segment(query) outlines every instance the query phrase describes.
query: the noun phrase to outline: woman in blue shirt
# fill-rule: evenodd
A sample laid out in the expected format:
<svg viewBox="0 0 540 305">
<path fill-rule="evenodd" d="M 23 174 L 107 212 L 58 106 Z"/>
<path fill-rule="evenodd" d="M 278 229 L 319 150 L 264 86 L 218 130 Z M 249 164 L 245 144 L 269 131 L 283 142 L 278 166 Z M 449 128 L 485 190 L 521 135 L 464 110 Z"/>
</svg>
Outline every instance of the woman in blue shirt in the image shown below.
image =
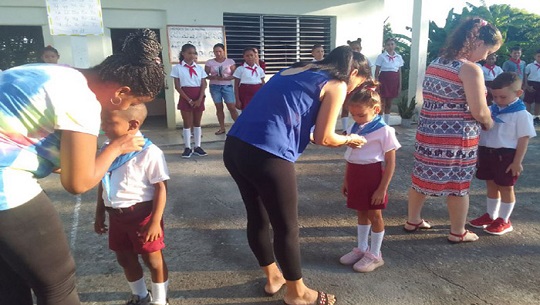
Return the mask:
<svg viewBox="0 0 540 305">
<path fill-rule="evenodd" d="M 300 262 L 299 236 L 297 206 L 297 187 L 294 163 L 310 141 L 310 129 L 315 125 L 313 139 L 316 144 L 332 147 L 347 145 L 359 148 L 366 140 L 357 135 L 339 135 L 335 133 L 336 121 L 347 94 L 371 76 L 371 70 L 365 57 L 359 53 L 355 53 L 346 45 L 335 49 L 324 59 L 318 62 L 298 63 L 276 74 L 257 93 L 249 105 L 231 128 L 224 149 L 224 163 L 240 190 L 248 215 L 247 233 L 249 244 L 267 278 L 267 282 L 264 289 L 267 294 L 273 295 L 285 284 L 288 288 L 283 300 L 287 304 L 335 304 L 335 296 L 310 289 L 303 283 Z M 270 223 L 274 233 L 274 246 L 270 239 Z M 274 254 L 283 272 L 278 269 L 274 258 Z"/>
</svg>

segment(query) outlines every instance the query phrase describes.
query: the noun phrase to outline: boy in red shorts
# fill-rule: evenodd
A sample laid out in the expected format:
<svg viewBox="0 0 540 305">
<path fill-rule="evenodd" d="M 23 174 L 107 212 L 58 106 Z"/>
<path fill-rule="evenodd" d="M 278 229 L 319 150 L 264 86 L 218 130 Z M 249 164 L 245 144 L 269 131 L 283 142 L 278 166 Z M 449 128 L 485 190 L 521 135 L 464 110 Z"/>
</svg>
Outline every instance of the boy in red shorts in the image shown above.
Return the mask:
<svg viewBox="0 0 540 305">
<path fill-rule="evenodd" d="M 127 301 L 126 305 L 146 305 L 150 304 L 163 305 L 168 305 L 166 295 L 168 280 L 168 270 L 161 251 L 165 247 L 162 217 L 166 201 L 166 180 L 170 179 L 163 152 L 146 138 L 142 151 L 122 155 L 114 161 L 99 187 L 94 227 L 97 234 L 109 233 L 109 248 L 115 252 L 118 262 L 123 269 L 132 293 L 131 298 Z M 113 140 L 128 134 L 142 136 L 139 129 L 147 115 L 147 110 L 143 103 L 121 111 L 104 112 L 102 116 L 102 128 L 109 139 Z M 152 296 L 147 289 L 143 275 L 143 271 L 138 259 L 139 254 L 151 272 L 152 286 Z M 109 229 L 105 224 L 105 210 L 109 215 Z"/>
<path fill-rule="evenodd" d="M 492 129 L 486 131 L 482 130 L 480 137 L 476 177 L 481 180 L 486 180 L 487 190 L 487 213 L 469 222 L 472 227 L 483 228 L 486 233 L 497 235 L 502 235 L 513 230 L 512 224 L 509 219 L 515 204 L 514 186 L 523 169 L 522 162 L 528 146 L 529 138 L 536 136 L 532 115 L 527 111 L 524 103 L 519 98 L 523 92 L 521 88 L 522 82 L 518 75 L 513 72 L 504 72 L 495 78 L 492 84 L 492 91 L 494 102 L 490 107 L 495 124 Z"/>
</svg>

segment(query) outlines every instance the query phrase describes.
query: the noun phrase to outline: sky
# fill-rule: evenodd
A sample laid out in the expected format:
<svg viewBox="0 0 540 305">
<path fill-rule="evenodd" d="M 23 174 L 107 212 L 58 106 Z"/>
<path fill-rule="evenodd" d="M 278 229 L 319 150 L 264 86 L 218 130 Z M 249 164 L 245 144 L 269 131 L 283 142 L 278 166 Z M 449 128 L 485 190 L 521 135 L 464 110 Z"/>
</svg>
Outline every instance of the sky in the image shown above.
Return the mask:
<svg viewBox="0 0 540 305">
<path fill-rule="evenodd" d="M 411 26 L 412 22 L 413 0 L 386 0 L 386 9 L 388 13 L 388 21 L 391 25 L 394 32 L 399 33 L 408 33 L 405 28 L 407 26 Z M 424 5 L 427 5 L 426 10 L 431 18 L 438 26 L 443 27 L 448 13 L 451 8 L 454 8 L 454 12 L 461 13 L 463 7 L 466 7 L 467 2 L 477 6 L 483 5 L 480 0 L 423 0 Z M 484 0 L 488 6 L 495 4 L 508 4 L 514 8 L 523 9 L 531 13 L 534 13 L 540 15 L 540 5 L 538 0 Z"/>
</svg>

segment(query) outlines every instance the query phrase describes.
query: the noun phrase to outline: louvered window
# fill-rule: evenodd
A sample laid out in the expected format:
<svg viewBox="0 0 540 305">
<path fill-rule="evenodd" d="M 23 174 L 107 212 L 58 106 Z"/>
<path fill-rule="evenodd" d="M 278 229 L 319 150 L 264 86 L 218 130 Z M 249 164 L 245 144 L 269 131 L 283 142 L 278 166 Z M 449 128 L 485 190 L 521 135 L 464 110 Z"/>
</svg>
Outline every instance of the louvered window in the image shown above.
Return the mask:
<svg viewBox="0 0 540 305">
<path fill-rule="evenodd" d="M 238 62 L 242 62 L 242 52 L 245 47 L 253 46 L 259 49 L 260 57 L 266 64 L 266 72 L 272 74 L 299 61 L 308 61 L 312 59 L 311 52 L 312 45 L 321 44 L 325 47 L 325 52 L 329 52 L 331 41 L 331 17 L 321 16 L 292 16 L 248 14 L 224 13 L 223 22 L 225 28 L 228 56 Z"/>
</svg>

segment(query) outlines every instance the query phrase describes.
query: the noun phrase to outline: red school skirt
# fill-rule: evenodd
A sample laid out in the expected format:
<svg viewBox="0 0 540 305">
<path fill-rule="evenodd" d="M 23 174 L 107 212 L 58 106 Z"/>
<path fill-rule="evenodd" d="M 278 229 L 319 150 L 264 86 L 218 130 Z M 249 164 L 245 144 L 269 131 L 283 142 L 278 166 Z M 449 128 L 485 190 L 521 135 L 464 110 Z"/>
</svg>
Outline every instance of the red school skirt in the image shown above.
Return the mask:
<svg viewBox="0 0 540 305">
<path fill-rule="evenodd" d="M 256 93 L 262 86 L 264 84 L 240 84 L 239 87 L 239 97 L 241 105 L 241 110 L 245 109 Z"/>
<path fill-rule="evenodd" d="M 400 92 L 399 83 L 399 72 L 385 71 L 379 73 L 379 77 L 380 87 L 379 91 L 382 98 L 394 98 L 398 96 Z"/>
<path fill-rule="evenodd" d="M 377 190 L 382 179 L 383 171 L 382 166 L 382 162 L 380 162 L 369 164 L 356 164 L 347 162 L 347 169 L 346 173 L 347 185 L 347 207 L 359 211 L 385 209 L 388 202 L 388 197 L 386 193 L 382 204 L 378 205 L 372 205 L 371 202 L 373 193 Z"/>
<path fill-rule="evenodd" d="M 193 112 L 201 112 L 205 110 L 204 101 L 205 101 L 205 97 L 204 96 L 200 106 L 198 107 L 194 107 L 189 104 L 189 99 L 187 100 L 181 97 L 177 105 L 177 109 L 182 111 Z M 199 99 L 198 98 L 200 94 L 201 87 L 182 87 L 182 90 L 193 100 Z"/>
</svg>

